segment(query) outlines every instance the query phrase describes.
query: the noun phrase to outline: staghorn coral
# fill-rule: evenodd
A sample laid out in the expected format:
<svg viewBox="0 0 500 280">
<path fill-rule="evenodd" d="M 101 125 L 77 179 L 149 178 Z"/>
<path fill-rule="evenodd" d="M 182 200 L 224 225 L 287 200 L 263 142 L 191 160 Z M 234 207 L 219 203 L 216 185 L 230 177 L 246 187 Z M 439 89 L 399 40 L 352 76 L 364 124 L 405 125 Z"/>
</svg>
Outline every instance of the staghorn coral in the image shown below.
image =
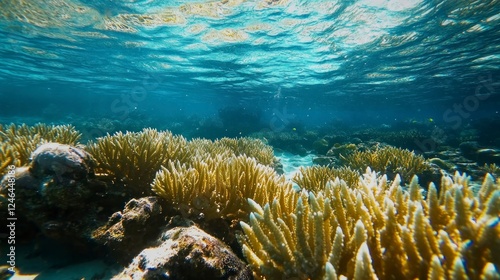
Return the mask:
<svg viewBox="0 0 500 280">
<path fill-rule="evenodd" d="M 488 164 L 485 163 L 480 169 L 486 173 L 487 173 L 491 174 L 497 178 L 499 178 L 500 176 L 500 167 L 495 164 L 496 163 Z"/>
<path fill-rule="evenodd" d="M 326 166 L 313 166 L 305 168 L 301 167 L 299 172 L 295 174 L 292 180 L 301 188 L 310 191 L 316 192 L 324 189 L 329 181 L 333 181 L 337 178 L 345 181 L 349 185 L 355 185 L 358 183 L 360 174 L 359 172 L 348 167 L 335 168 L 331 168 Z"/>
<path fill-rule="evenodd" d="M 18 166 L 28 165 L 31 153 L 39 146 L 47 142 L 57 142 L 63 144 L 76 145 L 82 135 L 71 125 L 63 125 L 51 126 L 40 123 L 33 126 L 29 126 L 25 124 L 19 125 L 12 124 L 8 126 L 4 126 L 0 125 L 0 148 L 2 152 L 0 156 L 0 176 L 5 173 L 5 167 L 11 164 Z"/>
<path fill-rule="evenodd" d="M 387 147 L 379 148 L 373 151 L 357 151 L 351 154 L 344 156 L 340 156 L 341 160 L 343 164 L 359 171 L 362 171 L 369 167 L 378 172 L 385 174 L 400 174 L 403 180 L 406 182 L 410 181 L 413 176 L 421 173 L 429 168 L 422 156 L 417 155 L 413 152 L 408 150 L 389 146 Z"/>
<path fill-rule="evenodd" d="M 253 208 L 249 223 L 241 222 L 244 233 L 240 238 L 244 255 L 253 269 L 257 279 L 337 279 L 344 276 L 351 279 L 498 279 L 500 263 L 500 185 L 488 174 L 476 196 L 469 185 L 469 177 L 456 173 L 453 178 L 443 177 L 439 194 L 434 184 L 430 184 L 428 195 L 425 199 L 415 175 L 408 189 L 401 188 L 399 175 L 390 186 L 385 176 L 379 177 L 368 169 L 357 185 L 348 187 L 345 182 L 338 180 L 329 183 L 325 190 L 316 193 L 303 191 L 294 208 L 284 208 L 277 202 L 268 203 L 263 207 L 249 199 L 249 205 Z"/>
<path fill-rule="evenodd" d="M 284 205 L 292 203 L 295 196 L 290 183 L 285 181 L 284 176 L 278 176 L 272 168 L 258 163 L 256 159 L 242 155 L 238 156 L 217 156 L 213 158 L 200 159 L 196 160 L 189 166 L 178 161 L 171 161 L 158 172 L 152 184 L 152 190 L 167 201 L 173 208 L 190 217 L 203 217 L 207 220 L 219 218 L 230 219 L 246 219 L 250 210 L 246 202 L 247 197 L 262 203 L 270 202 L 272 197 L 279 197 Z"/>
<path fill-rule="evenodd" d="M 7 127 L 0 126 L 0 141 L 14 143 L 20 136 L 32 136 L 36 135 L 45 140 L 50 142 L 54 142 L 71 145 L 76 145 L 80 139 L 81 135 L 72 125 L 52 125 L 52 126 L 40 123 L 33 126 L 29 126 L 25 124 L 19 125 L 12 124 Z"/>
<path fill-rule="evenodd" d="M 186 139 L 181 136 L 174 136 L 170 131 L 158 131 L 150 128 L 137 132 L 117 133 L 98 138 L 96 142 L 90 142 L 87 146 L 86 150 L 94 157 L 97 163 L 96 174 L 105 174 L 111 177 L 114 181 L 119 181 L 126 185 L 130 185 L 139 192 L 143 192 L 148 189 L 147 187 L 141 188 L 141 186 L 148 186 L 153 180 L 157 171 L 171 159 L 175 159 L 182 162 L 188 160 L 189 152 Z"/>
<path fill-rule="evenodd" d="M 247 137 L 235 138 L 225 138 L 227 137 L 213 141 L 199 138 L 191 140 L 188 145 L 192 152 L 202 158 L 213 157 L 220 155 L 230 156 L 233 155 L 237 156 L 244 155 L 255 158 L 258 163 L 265 165 L 271 165 L 274 163 L 275 159 L 272 147 L 268 146 L 263 142 L 261 140 Z"/>
<path fill-rule="evenodd" d="M 6 168 L 10 165 L 14 164 L 16 156 L 14 152 L 7 143 L 0 143 L 0 176 L 2 176 L 5 172 Z"/>
</svg>

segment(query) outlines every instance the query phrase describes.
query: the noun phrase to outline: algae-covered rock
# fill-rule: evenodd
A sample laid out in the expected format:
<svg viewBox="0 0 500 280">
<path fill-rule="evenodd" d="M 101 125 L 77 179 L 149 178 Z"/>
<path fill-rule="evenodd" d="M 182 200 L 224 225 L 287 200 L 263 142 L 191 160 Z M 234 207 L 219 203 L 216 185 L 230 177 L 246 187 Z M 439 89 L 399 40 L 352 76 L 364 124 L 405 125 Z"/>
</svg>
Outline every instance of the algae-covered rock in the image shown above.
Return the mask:
<svg viewBox="0 0 500 280">
<path fill-rule="evenodd" d="M 321 154 L 325 154 L 328 152 L 329 148 L 329 144 L 327 140 L 323 138 L 321 139 L 319 139 L 313 142 L 313 147 L 316 153 Z"/>
<path fill-rule="evenodd" d="M 237 280 L 252 279 L 252 271 L 233 253 L 229 247 L 215 237 L 211 236 L 194 226 L 188 227 L 176 227 L 165 232 L 160 239 L 161 243 L 159 246 L 146 249 L 136 256 L 130 265 L 112 279 L 118 280 L 131 279 L 197 279 L 201 280 L 224 279 L 232 279 Z"/>
<path fill-rule="evenodd" d="M 163 221 L 162 208 L 158 202 L 158 197 L 151 196 L 138 199 L 132 199 L 126 204 L 124 209 L 111 215 L 107 224 L 99 228 L 92 233 L 92 238 L 98 243 L 105 246 L 114 254 L 122 260 L 128 262 L 141 250 L 146 247 L 149 240 L 154 240 L 159 233 L 160 226 Z"/>
</svg>

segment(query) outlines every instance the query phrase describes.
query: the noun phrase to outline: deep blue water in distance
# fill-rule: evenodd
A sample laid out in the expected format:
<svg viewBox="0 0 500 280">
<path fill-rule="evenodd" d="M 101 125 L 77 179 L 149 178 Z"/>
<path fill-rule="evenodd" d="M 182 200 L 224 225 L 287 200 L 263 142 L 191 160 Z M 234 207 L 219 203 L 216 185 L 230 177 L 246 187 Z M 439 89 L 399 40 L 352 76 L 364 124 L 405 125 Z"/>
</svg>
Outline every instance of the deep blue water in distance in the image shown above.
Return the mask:
<svg viewBox="0 0 500 280">
<path fill-rule="evenodd" d="M 264 128 L 275 129 L 289 122 L 320 126 L 337 122 L 363 124 L 389 124 L 410 119 L 427 120 L 450 125 L 461 125 L 473 119 L 498 118 L 500 108 L 500 1 L 406 1 L 402 0 L 376 1 L 251 1 L 235 0 L 213 1 L 92 1 L 50 0 L 30 1 L 4 0 L 0 5 L 0 123 L 21 122 L 78 123 L 83 119 L 104 117 L 117 120 L 155 118 L 157 127 L 169 129 L 176 121 L 195 118 L 200 122 L 220 118 L 222 109 L 236 114 L 234 120 L 257 115 Z"/>
</svg>

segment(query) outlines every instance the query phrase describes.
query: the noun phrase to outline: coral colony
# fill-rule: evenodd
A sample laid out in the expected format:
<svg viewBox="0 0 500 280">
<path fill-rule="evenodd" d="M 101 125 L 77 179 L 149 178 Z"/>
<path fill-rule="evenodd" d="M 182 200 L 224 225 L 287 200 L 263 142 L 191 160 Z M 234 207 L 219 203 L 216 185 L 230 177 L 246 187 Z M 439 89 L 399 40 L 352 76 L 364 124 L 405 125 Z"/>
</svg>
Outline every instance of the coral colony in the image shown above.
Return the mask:
<svg viewBox="0 0 500 280">
<path fill-rule="evenodd" d="M 472 184 L 471 178 L 458 172 L 450 176 L 436 164 L 410 151 L 389 146 L 358 150 L 357 144 L 343 143 L 324 150 L 325 141 L 315 142 L 329 157 L 329 164 L 302 168 L 289 181 L 279 171 L 279 164 L 271 147 L 261 140 L 249 138 L 195 139 L 190 140 L 170 132 L 147 129 L 137 132 L 120 132 L 90 141 L 86 145 L 79 143 L 81 135 L 73 126 L 51 126 L 39 124 L 34 126 L 20 125 L 0 126 L 0 176 L 2 174 L 0 214 L 7 217 L 11 181 L 16 181 L 16 213 L 26 224 L 14 223 L 18 232 L 35 233 L 76 246 L 84 244 L 96 252 L 112 257 L 125 266 L 113 279 L 158 279 L 167 275 L 173 279 L 196 277 L 200 279 L 492 279 L 500 279 L 500 185 L 491 174 L 486 174 L 482 184 Z M 496 166 L 484 165 L 486 170 L 495 170 Z"/>
</svg>

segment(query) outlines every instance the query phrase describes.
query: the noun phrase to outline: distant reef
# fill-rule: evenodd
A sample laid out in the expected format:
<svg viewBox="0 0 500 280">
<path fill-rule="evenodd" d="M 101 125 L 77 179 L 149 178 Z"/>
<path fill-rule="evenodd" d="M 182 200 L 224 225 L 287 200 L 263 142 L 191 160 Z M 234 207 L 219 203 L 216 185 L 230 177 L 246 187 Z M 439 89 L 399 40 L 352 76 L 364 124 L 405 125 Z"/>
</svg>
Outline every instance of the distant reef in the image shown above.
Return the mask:
<svg viewBox="0 0 500 280">
<path fill-rule="evenodd" d="M 448 147 L 417 153 L 382 140 L 377 132 L 351 137 L 344 135 L 324 134 L 298 129 L 288 134 L 267 132 L 256 138 L 187 139 L 170 131 L 147 128 L 134 132 L 114 132 L 81 144 L 82 134 L 70 125 L 0 125 L 0 218 L 6 221 L 14 202 L 19 239 L 40 235 L 60 242 L 65 246 L 122 264 L 126 268 L 117 272 L 113 279 L 159 279 L 165 275 L 177 279 L 312 279 L 500 279 L 500 189 L 496 148 L 484 146 L 470 139 Z M 290 179 L 286 179 L 274 150 L 300 147 L 298 152 L 317 155 L 313 166 L 300 168 Z M 474 181 L 460 169 L 468 167 L 479 180 Z M 386 136 L 409 140 L 409 136 Z"/>
</svg>

